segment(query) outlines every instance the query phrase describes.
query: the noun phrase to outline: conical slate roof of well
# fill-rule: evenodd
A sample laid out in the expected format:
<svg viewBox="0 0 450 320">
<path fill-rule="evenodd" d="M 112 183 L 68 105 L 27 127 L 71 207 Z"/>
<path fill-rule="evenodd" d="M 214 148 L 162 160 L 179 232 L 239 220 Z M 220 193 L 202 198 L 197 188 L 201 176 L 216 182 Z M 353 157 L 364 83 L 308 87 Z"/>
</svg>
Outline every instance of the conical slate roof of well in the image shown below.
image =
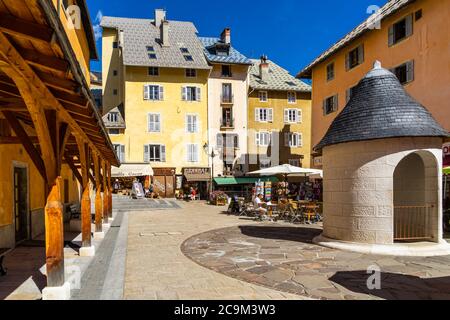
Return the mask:
<svg viewBox="0 0 450 320">
<path fill-rule="evenodd" d="M 334 120 L 325 136 L 315 148 L 317 152 L 327 146 L 348 142 L 399 137 L 450 137 L 449 133 L 440 126 L 428 110 L 409 95 L 393 73 L 381 67 L 380 63 L 376 62 L 374 67 L 360 82 L 354 90 L 350 100 L 344 109 Z"/>
</svg>

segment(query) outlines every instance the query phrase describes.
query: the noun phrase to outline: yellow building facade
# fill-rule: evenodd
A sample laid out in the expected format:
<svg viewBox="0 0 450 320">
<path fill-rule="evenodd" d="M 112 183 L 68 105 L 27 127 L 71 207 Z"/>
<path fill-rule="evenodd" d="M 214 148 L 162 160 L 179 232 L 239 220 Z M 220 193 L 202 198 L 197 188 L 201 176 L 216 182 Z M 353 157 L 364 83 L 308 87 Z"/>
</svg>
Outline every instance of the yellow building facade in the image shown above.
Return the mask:
<svg viewBox="0 0 450 320">
<path fill-rule="evenodd" d="M 295 78 L 282 68 L 264 57 L 259 60 L 255 60 L 249 76 L 250 78 L 248 124 L 248 134 L 249 166 L 251 171 L 280 164 L 289 164 L 309 168 L 311 164 L 310 150 L 311 146 L 311 90 L 310 86 Z"/>
</svg>

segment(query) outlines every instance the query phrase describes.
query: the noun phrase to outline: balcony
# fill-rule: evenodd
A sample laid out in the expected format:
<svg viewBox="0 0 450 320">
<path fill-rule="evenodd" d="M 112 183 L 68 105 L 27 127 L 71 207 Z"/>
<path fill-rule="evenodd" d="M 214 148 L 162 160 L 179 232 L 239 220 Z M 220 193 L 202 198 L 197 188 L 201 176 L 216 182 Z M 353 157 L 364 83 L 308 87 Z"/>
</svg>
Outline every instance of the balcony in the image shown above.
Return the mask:
<svg viewBox="0 0 450 320">
<path fill-rule="evenodd" d="M 234 129 L 234 118 L 222 118 L 220 121 L 220 125 L 221 129 Z"/>
<path fill-rule="evenodd" d="M 221 104 L 224 105 L 233 105 L 234 103 L 234 95 L 232 94 L 222 94 L 221 97 Z"/>
</svg>

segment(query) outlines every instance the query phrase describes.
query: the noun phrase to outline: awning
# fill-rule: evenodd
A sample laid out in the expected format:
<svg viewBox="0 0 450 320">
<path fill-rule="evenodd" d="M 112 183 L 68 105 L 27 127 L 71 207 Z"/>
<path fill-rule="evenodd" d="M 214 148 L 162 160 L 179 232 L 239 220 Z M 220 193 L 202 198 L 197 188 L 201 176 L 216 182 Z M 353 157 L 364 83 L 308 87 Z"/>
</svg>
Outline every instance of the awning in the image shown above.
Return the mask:
<svg viewBox="0 0 450 320">
<path fill-rule="evenodd" d="M 113 178 L 136 177 L 147 176 L 153 176 L 153 170 L 149 164 L 122 164 L 120 168 L 114 167 L 112 167 L 111 172 L 112 179 Z"/>
<path fill-rule="evenodd" d="M 259 181 L 265 182 L 269 181 L 273 183 L 276 183 L 280 181 L 275 177 L 265 177 L 261 178 L 251 177 L 243 177 L 239 178 L 233 177 L 229 177 L 223 178 L 225 177 L 222 177 L 218 178 L 214 178 L 215 183 L 218 185 L 232 185 L 249 184 L 253 184 Z"/>
<path fill-rule="evenodd" d="M 183 170 L 183 174 L 188 182 L 207 182 L 211 180 L 211 172 L 210 168 L 184 168 Z"/>
<path fill-rule="evenodd" d="M 443 174 L 448 175 L 450 175 L 450 167 L 447 167 L 443 169 Z"/>
</svg>

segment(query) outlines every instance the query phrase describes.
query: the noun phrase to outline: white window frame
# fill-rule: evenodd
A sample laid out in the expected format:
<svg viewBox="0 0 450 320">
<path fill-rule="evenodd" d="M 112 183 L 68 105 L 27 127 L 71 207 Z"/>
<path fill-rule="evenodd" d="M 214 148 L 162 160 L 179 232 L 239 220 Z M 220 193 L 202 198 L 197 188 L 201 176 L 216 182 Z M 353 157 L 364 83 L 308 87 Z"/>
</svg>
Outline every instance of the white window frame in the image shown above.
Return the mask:
<svg viewBox="0 0 450 320">
<path fill-rule="evenodd" d="M 181 95 L 182 97 L 182 101 L 191 102 L 201 102 L 202 90 L 201 88 L 197 86 L 187 85 L 188 86 L 183 86 L 181 91 L 182 91 Z M 192 99 L 192 94 L 193 93 L 189 94 L 189 93 L 188 87 L 190 90 L 195 89 L 195 99 L 196 100 Z"/>
<path fill-rule="evenodd" d="M 164 87 L 160 85 L 154 84 L 147 84 L 145 85 L 144 86 L 144 100 L 149 101 L 163 101 L 164 99 Z M 157 95 L 158 97 L 151 98 L 152 94 L 150 88 L 155 88 L 158 87 Z M 155 91 L 154 93 L 153 91 L 153 95 L 156 95 Z"/>
<path fill-rule="evenodd" d="M 289 165 L 293 166 L 300 167 L 301 163 L 300 159 L 289 159 L 288 162 Z"/>
<path fill-rule="evenodd" d="M 269 98 L 268 97 L 268 91 L 259 91 L 259 101 L 262 102 L 268 102 Z"/>
<path fill-rule="evenodd" d="M 186 145 L 186 162 L 191 163 L 199 163 L 200 161 L 199 143 L 190 143 Z"/>
<path fill-rule="evenodd" d="M 270 145 L 271 141 L 271 132 L 267 131 L 260 131 L 255 133 L 255 142 L 256 146 L 264 147 L 268 147 Z M 261 137 L 267 135 L 267 139 L 261 139 Z M 261 141 L 264 140 L 266 141 Z"/>
<path fill-rule="evenodd" d="M 296 104 L 297 102 L 297 95 L 295 91 L 288 91 L 287 94 L 287 98 L 288 104 Z M 294 97 L 293 98 L 293 99 L 290 98 Z"/>
<path fill-rule="evenodd" d="M 284 111 L 284 123 L 289 124 L 295 124 L 302 123 L 302 110 L 297 108 L 285 108 Z M 292 111 L 294 114 L 295 115 L 293 120 L 291 120 L 292 118 Z"/>
<path fill-rule="evenodd" d="M 119 112 L 109 112 L 107 116 L 108 121 L 112 123 L 118 123 L 119 121 Z M 112 119 L 113 114 L 115 116 L 114 118 L 116 119 Z"/>
<path fill-rule="evenodd" d="M 267 123 L 272 123 L 273 121 L 273 108 L 255 108 L 255 120 L 256 122 Z M 264 112 L 265 116 L 265 118 L 261 117 L 263 114 Z"/>
<path fill-rule="evenodd" d="M 166 146 L 163 144 L 154 143 L 151 143 L 144 145 L 144 162 L 147 163 L 153 163 L 151 162 L 158 163 L 165 163 L 166 161 Z M 159 160 L 155 160 L 157 158 L 153 158 L 154 160 L 152 160 L 151 155 L 151 151 L 150 146 L 159 146 L 160 158 Z M 148 158 L 145 151 L 145 150 L 147 147 L 148 149 Z"/>
<path fill-rule="evenodd" d="M 147 128 L 149 133 L 158 133 L 162 132 L 162 118 L 160 113 L 148 113 L 148 117 L 147 119 L 148 124 Z M 154 121 L 153 122 L 155 127 L 157 123 L 158 125 L 159 123 L 159 130 L 153 129 L 155 130 L 151 130 L 151 122 L 152 124 L 151 117 L 158 116 L 158 122 Z"/>
<path fill-rule="evenodd" d="M 303 138 L 302 133 L 294 132 L 286 132 L 285 135 L 285 147 L 296 148 L 304 147 L 303 146 Z"/>
<path fill-rule="evenodd" d="M 117 143 L 119 144 L 113 144 L 113 147 L 116 154 L 121 163 L 125 162 L 125 145 L 123 144 Z M 117 147 L 119 148 L 119 152 L 117 152 Z"/>
<path fill-rule="evenodd" d="M 186 133 L 190 133 L 194 134 L 199 132 L 199 116 L 198 114 L 190 113 L 191 114 L 186 114 L 186 119 L 185 117 L 186 125 Z M 195 119 L 195 122 L 189 121 L 189 118 L 194 119 Z"/>
</svg>

